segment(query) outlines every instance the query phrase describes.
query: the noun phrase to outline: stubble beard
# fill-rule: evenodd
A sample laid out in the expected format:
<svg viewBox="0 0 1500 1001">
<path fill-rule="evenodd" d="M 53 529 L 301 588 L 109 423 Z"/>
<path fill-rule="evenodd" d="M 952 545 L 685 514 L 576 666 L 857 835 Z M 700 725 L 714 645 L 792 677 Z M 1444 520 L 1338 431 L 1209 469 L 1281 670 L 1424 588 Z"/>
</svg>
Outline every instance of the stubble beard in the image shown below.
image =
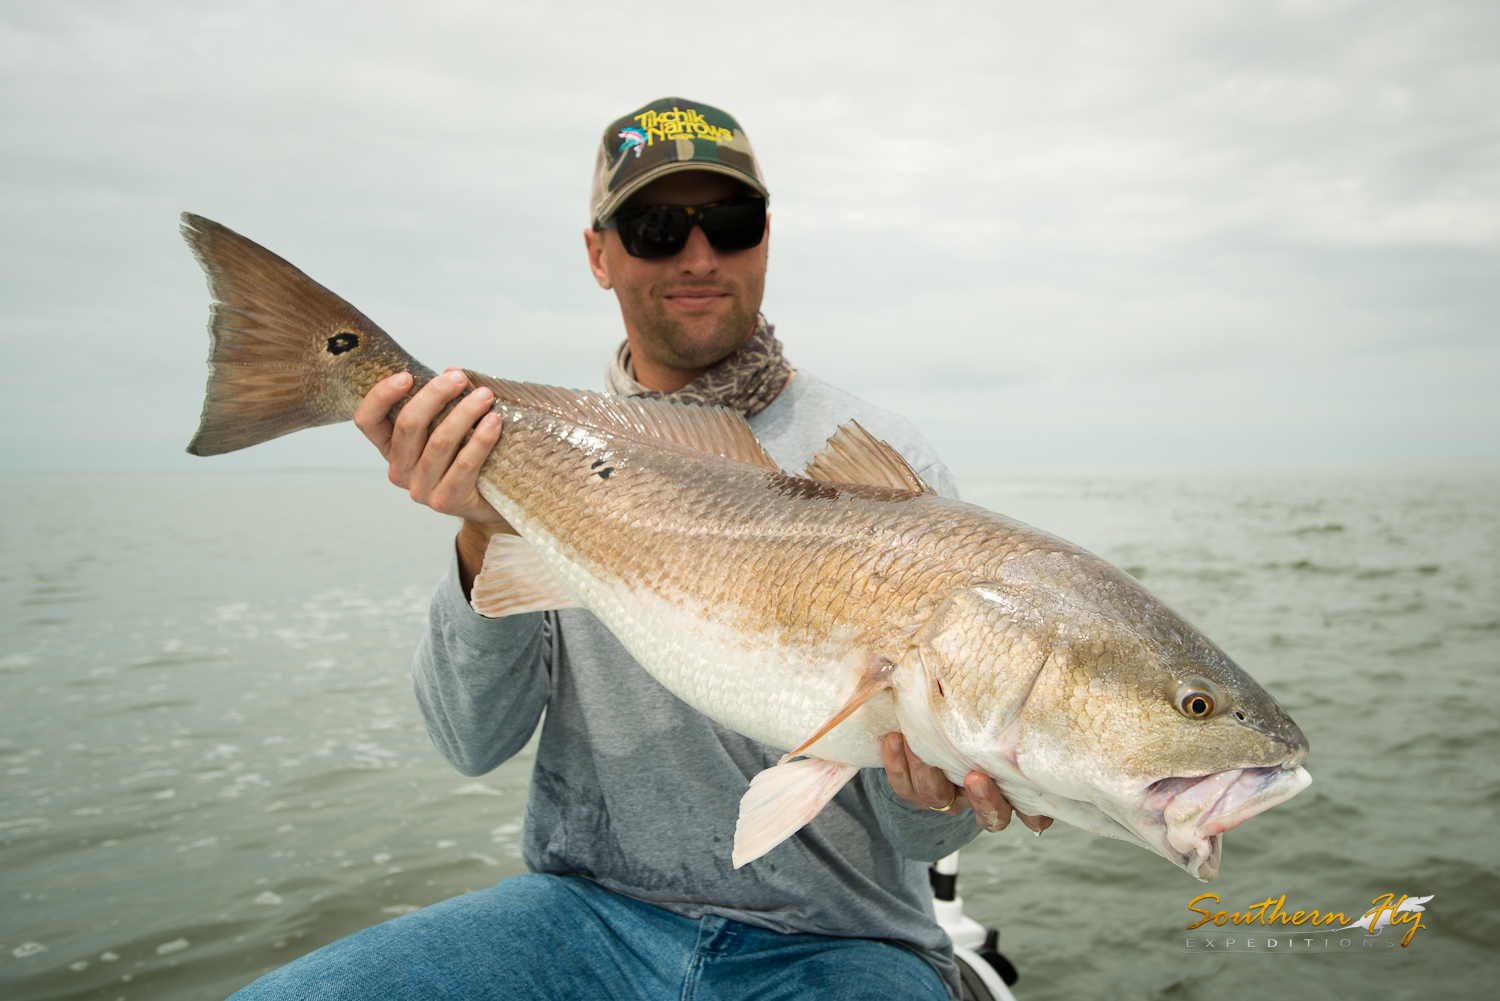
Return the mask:
<svg viewBox="0 0 1500 1001">
<path fill-rule="evenodd" d="M 645 289 L 625 303 L 629 317 L 642 342 L 642 348 L 654 362 L 678 369 L 694 369 L 707 368 L 726 357 L 748 339 L 756 324 L 763 285 L 751 288 L 714 285 L 712 290 L 730 293 L 726 305 L 715 312 L 687 320 L 673 315 L 665 300 L 665 291 L 679 292 L 692 286 L 675 285 L 664 291 Z"/>
</svg>

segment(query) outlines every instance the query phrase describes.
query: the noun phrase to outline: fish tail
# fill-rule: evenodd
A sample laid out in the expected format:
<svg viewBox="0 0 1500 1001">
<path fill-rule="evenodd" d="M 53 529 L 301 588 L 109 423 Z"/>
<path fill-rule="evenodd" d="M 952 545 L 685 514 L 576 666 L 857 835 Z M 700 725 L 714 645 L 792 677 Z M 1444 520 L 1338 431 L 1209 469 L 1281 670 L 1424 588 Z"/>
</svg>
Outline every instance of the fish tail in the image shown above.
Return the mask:
<svg viewBox="0 0 1500 1001">
<path fill-rule="evenodd" d="M 206 275 L 211 293 L 209 375 L 199 429 L 186 449 L 190 454 L 205 456 L 231 452 L 302 429 L 349 420 L 365 394 L 379 381 L 404 370 L 415 376 L 411 394 L 436 375 L 405 352 L 394 340 L 355 308 L 280 257 L 231 230 L 201 216 L 183 212 L 181 231 Z"/>
</svg>

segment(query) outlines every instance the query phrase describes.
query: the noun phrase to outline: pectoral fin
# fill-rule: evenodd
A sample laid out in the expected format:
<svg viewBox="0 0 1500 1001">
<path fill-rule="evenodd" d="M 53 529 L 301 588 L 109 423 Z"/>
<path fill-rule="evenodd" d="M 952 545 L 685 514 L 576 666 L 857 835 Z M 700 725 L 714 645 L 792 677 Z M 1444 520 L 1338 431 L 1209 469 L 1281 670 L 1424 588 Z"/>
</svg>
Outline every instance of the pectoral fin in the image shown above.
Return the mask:
<svg viewBox="0 0 1500 1001">
<path fill-rule="evenodd" d="M 809 739 L 781 759 L 784 763 L 804 752 L 855 712 L 877 693 L 892 686 L 892 678 L 896 664 L 890 657 L 877 656 L 845 704 Z"/>
<path fill-rule="evenodd" d="M 471 595 L 471 605 L 482 615 L 495 618 L 535 611 L 580 607 L 545 566 L 530 545 L 518 535 L 497 534 L 491 537 L 480 574 L 475 579 Z"/>
<path fill-rule="evenodd" d="M 785 761 L 756 775 L 741 801 L 732 854 L 733 867 L 738 868 L 761 857 L 811 821 L 834 795 L 859 771 L 858 766 L 837 763 L 817 758 L 805 758 L 795 761 Z"/>
</svg>

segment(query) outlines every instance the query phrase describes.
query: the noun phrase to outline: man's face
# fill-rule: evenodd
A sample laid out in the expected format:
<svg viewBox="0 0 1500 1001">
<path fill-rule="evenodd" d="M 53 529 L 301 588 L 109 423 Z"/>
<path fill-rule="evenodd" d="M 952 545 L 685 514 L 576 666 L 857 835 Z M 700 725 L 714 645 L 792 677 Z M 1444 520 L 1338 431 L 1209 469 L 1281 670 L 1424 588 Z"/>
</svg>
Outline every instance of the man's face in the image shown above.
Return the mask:
<svg viewBox="0 0 1500 1001">
<path fill-rule="evenodd" d="M 684 249 L 670 258 L 641 259 L 628 255 L 616 230 L 586 231 L 591 266 L 600 286 L 615 290 L 631 342 L 638 378 L 650 385 L 658 370 L 669 371 L 668 381 L 683 380 L 669 389 L 679 388 L 741 345 L 753 331 L 763 294 L 769 241 L 769 220 L 766 235 L 758 246 L 743 251 L 721 252 L 711 246 L 700 227 L 693 227 Z M 749 188 L 728 177 L 704 171 L 680 171 L 649 184 L 629 200 L 625 207 L 644 205 L 699 205 L 749 194 Z"/>
</svg>

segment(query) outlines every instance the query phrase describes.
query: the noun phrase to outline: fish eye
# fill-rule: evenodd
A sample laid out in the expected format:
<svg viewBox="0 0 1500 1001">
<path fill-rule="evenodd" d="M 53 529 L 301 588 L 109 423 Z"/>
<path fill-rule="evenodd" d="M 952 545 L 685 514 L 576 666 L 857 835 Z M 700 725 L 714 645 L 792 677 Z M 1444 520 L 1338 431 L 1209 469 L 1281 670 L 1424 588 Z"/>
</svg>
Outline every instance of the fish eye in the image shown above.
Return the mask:
<svg viewBox="0 0 1500 1001">
<path fill-rule="evenodd" d="M 1211 685 L 1196 679 L 1187 682 L 1180 686 L 1174 699 L 1175 706 L 1184 716 L 1194 719 L 1203 719 L 1212 715 L 1219 704 Z"/>
</svg>

